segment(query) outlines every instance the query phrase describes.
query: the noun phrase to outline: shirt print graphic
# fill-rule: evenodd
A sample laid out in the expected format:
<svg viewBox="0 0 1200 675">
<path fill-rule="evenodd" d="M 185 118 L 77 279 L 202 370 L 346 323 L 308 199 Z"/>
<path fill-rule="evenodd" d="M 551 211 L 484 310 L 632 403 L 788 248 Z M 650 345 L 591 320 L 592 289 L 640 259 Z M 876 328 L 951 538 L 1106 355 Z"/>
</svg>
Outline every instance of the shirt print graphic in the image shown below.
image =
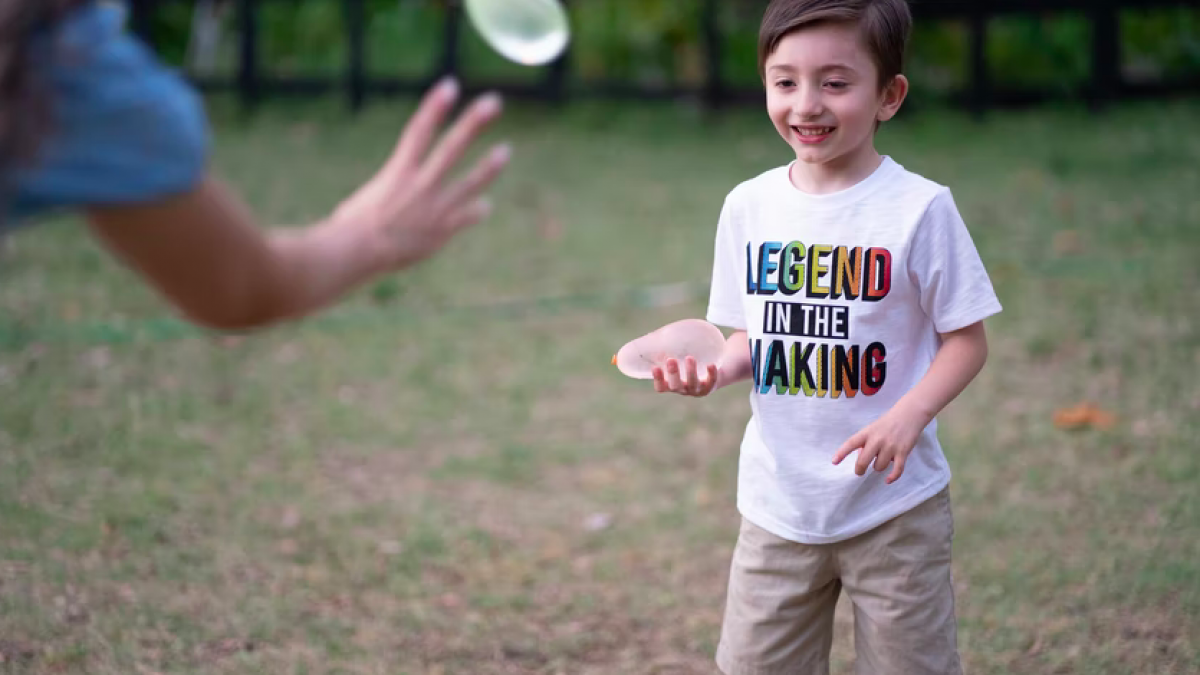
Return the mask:
<svg viewBox="0 0 1200 675">
<path fill-rule="evenodd" d="M 762 338 L 751 339 L 750 344 L 755 390 L 760 395 L 803 396 L 833 399 L 875 395 L 885 385 L 887 346 L 873 336 L 851 336 L 851 316 L 856 307 L 884 300 L 891 290 L 892 255 L 886 248 L 819 244 L 806 246 L 801 242 L 747 242 L 746 295 L 778 297 L 764 302 L 761 320 Z"/>
</svg>

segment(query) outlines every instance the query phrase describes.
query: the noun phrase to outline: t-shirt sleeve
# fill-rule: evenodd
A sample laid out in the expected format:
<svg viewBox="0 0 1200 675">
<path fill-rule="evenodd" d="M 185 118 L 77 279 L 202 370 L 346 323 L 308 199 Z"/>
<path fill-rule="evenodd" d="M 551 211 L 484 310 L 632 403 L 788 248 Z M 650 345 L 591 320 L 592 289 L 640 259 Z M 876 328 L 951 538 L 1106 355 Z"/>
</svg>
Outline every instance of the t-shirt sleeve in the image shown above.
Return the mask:
<svg viewBox="0 0 1200 675">
<path fill-rule="evenodd" d="M 915 231 L 909 249 L 908 270 L 919 292 L 921 305 L 939 333 L 945 333 L 966 327 L 1001 311 L 1001 306 L 976 248 L 949 190 L 943 187 L 931 202 Z"/>
<path fill-rule="evenodd" d="M 209 139 L 202 102 L 191 86 L 124 29 L 124 13 L 120 6 L 88 2 L 48 33 L 37 37 L 32 46 L 33 81 L 48 97 L 50 115 L 46 139 L 41 142 L 34 160 L 15 169 L 7 215 L 17 219 L 50 209 L 150 201 L 185 191 L 198 183 L 206 167 Z"/>
<path fill-rule="evenodd" d="M 746 330 L 746 324 L 739 282 L 743 275 L 739 245 L 730 202 L 727 197 L 720 213 L 714 247 L 713 266 L 707 316 L 707 320 L 713 324 L 739 330 Z"/>
</svg>

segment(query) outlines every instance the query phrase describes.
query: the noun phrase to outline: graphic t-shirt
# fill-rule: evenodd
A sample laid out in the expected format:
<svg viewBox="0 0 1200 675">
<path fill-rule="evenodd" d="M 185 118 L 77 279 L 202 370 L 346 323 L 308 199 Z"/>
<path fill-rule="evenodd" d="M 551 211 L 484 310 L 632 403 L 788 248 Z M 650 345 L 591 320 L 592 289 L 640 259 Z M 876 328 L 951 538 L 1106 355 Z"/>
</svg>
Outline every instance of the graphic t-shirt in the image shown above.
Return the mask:
<svg viewBox="0 0 1200 675">
<path fill-rule="evenodd" d="M 708 321 L 748 332 L 754 374 L 750 386 L 751 419 L 743 437 L 739 466 L 738 507 L 745 518 L 778 536 L 803 543 L 831 543 L 861 534 L 923 502 L 947 485 L 951 475 L 936 435 L 936 420 L 923 430 L 897 482 L 885 484 L 888 471 L 854 474 L 855 453 L 835 467 L 832 456 L 846 439 L 884 414 L 924 376 L 940 345 L 939 334 L 966 327 L 1002 309 L 949 189 L 908 171 L 887 156 L 875 172 L 853 187 L 823 196 L 798 191 L 789 180 L 790 165 L 773 169 L 734 188 L 724 202 L 717 231 Z"/>
<path fill-rule="evenodd" d="M 123 5 L 95 2 L 82 5 L 57 25 L 34 37 L 30 46 L 31 79 L 37 90 L 49 100 L 49 127 L 33 162 L 10 167 L 0 183 L 0 232 L 48 211 L 83 206 L 143 202 L 182 192 L 198 183 L 207 165 L 210 134 L 202 102 L 190 85 L 125 30 Z"/>
</svg>

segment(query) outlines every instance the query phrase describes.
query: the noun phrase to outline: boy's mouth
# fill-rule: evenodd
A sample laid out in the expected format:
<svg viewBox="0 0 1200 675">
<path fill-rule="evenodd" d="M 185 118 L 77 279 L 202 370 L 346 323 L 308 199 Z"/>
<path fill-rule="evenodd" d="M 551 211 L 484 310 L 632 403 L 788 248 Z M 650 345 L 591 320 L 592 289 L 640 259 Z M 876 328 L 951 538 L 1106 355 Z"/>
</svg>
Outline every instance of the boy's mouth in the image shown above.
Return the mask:
<svg viewBox="0 0 1200 675">
<path fill-rule="evenodd" d="M 831 135 L 836 127 L 820 126 L 791 126 L 792 129 L 802 143 L 810 144 L 822 142 Z"/>
</svg>

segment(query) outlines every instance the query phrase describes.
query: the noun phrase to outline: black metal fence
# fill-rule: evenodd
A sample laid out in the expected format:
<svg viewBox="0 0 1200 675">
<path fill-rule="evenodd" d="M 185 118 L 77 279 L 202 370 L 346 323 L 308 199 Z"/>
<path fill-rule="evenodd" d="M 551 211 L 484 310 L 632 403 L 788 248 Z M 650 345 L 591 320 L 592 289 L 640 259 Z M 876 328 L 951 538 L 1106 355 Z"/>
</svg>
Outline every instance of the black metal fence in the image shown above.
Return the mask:
<svg viewBox="0 0 1200 675">
<path fill-rule="evenodd" d="M 1131 82 L 1122 77 L 1120 15 L 1121 11 L 1176 7 L 1200 8 L 1200 0 L 911 0 L 915 21 L 950 20 L 963 22 L 968 32 L 966 86 L 950 98 L 978 113 L 993 108 L 1033 104 L 1057 98 L 1082 99 L 1093 105 L 1118 100 L 1200 93 L 1200 71 L 1163 81 Z M 341 0 L 348 50 L 344 74 L 307 77 L 282 77 L 264 72 L 259 54 L 260 8 L 268 2 L 297 2 L 303 0 L 227 0 L 235 5 L 239 45 L 236 73 L 226 77 L 192 76 L 198 86 L 209 91 L 234 90 L 247 107 L 270 95 L 323 95 L 341 91 L 352 109 L 360 108 L 368 96 L 419 92 L 443 74 L 457 72 L 464 19 L 460 0 L 446 0 L 439 58 L 427 76 L 410 78 L 371 76 L 367 74 L 365 41 L 366 23 L 364 0 Z M 1004 86 L 992 81 L 986 48 L 990 21 L 1002 16 L 1071 12 L 1086 15 L 1091 29 L 1090 76 L 1084 85 L 1068 91 Z M 765 7 L 765 0 L 704 0 L 699 17 L 706 70 L 705 80 L 697 86 L 646 86 L 622 82 L 594 83 L 573 92 L 568 85 L 570 50 L 544 70 L 544 76 L 538 83 L 469 82 L 467 88 L 499 90 L 509 96 L 561 103 L 569 97 L 636 98 L 693 98 L 713 107 L 747 101 L 761 101 L 762 91 L 724 82 L 720 69 L 725 40 L 718 19 L 719 2 L 742 2 Z M 152 43 L 149 31 L 156 13 L 164 4 L 181 0 L 130 0 L 132 28 Z M 570 12 L 571 4 L 606 0 L 571 0 L 564 2 Z"/>
</svg>

